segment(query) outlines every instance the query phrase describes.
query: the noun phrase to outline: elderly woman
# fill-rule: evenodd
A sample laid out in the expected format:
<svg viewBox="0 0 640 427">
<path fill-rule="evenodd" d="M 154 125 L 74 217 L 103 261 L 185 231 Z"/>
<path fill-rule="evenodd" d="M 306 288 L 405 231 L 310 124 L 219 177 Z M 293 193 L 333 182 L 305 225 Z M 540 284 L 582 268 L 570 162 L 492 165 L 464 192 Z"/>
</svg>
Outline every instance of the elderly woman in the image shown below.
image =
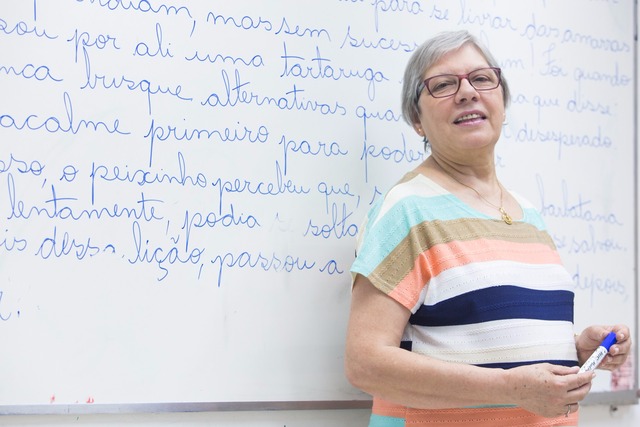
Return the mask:
<svg viewBox="0 0 640 427">
<path fill-rule="evenodd" d="M 577 426 L 578 404 L 590 390 L 593 372 L 577 373 L 579 368 L 610 331 L 615 331 L 617 341 L 600 367 L 611 370 L 624 363 L 630 348 L 630 332 L 626 326 L 592 326 L 576 336 L 573 330 L 573 284 L 537 210 L 517 193 L 508 192 L 496 175 L 494 149 L 499 138 L 509 98 L 508 84 L 491 53 L 466 31 L 442 33 L 424 43 L 413 53 L 405 72 L 402 100 L 404 117 L 430 147 L 430 157 L 391 188 L 369 214 L 359 237 L 356 259 L 352 267 L 353 287 L 346 350 L 346 374 L 351 383 L 374 397 L 370 426 Z"/>
</svg>

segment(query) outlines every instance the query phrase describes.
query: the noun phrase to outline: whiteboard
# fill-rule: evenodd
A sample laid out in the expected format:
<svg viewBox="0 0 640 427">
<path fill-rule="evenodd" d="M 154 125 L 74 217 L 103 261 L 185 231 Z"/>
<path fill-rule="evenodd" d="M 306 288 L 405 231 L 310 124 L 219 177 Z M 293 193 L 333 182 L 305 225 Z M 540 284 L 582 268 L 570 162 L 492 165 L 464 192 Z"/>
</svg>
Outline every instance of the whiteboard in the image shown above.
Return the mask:
<svg viewBox="0 0 640 427">
<path fill-rule="evenodd" d="M 497 58 L 512 88 L 513 100 L 497 150 L 499 175 L 505 184 L 530 199 L 540 211 L 576 284 L 576 331 L 591 323 L 636 323 L 636 159 L 634 2 L 609 0 L 448 1 L 336 0 L 330 2 L 292 1 L 217 1 L 35 0 L 31 2 L 4 2 L 0 7 L 0 342 L 0 409 L 2 413 L 310 408 L 366 406 L 370 397 L 350 387 L 343 375 L 343 350 L 350 295 L 350 274 L 358 228 L 370 204 L 403 174 L 425 159 L 420 138 L 400 119 L 399 96 L 403 66 L 417 45 L 438 31 L 465 27 L 485 41 Z M 636 401 L 635 357 L 624 379 L 599 373 L 589 400 L 594 403 L 628 403 Z"/>
</svg>

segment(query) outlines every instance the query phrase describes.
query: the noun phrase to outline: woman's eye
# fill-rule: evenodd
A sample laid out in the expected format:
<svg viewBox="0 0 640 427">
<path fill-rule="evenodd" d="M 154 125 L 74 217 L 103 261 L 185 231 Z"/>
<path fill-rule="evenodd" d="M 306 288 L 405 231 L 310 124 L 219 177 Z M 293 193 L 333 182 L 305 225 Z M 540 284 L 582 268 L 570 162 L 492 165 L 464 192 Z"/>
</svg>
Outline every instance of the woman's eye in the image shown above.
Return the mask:
<svg viewBox="0 0 640 427">
<path fill-rule="evenodd" d="M 446 81 L 441 81 L 433 82 L 431 87 L 431 91 L 439 92 L 440 91 L 446 90 L 449 88 L 454 87 L 456 86 L 456 82 L 452 80 L 444 80 Z"/>
</svg>

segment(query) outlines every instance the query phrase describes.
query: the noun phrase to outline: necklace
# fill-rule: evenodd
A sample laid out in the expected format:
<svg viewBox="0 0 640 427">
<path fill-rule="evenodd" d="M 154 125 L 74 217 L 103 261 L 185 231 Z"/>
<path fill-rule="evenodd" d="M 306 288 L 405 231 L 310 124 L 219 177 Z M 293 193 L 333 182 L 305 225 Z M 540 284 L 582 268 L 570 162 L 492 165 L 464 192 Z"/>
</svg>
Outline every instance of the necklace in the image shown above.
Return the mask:
<svg viewBox="0 0 640 427">
<path fill-rule="evenodd" d="M 511 225 L 513 221 L 510 215 L 506 211 L 503 206 L 503 188 L 499 181 L 498 183 L 500 190 L 500 206 L 494 204 L 489 201 L 484 197 L 474 188 L 460 181 L 447 171 L 437 162 L 436 162 L 442 171 L 444 172 L 455 181 L 460 184 L 470 189 L 475 192 L 480 199 L 490 206 L 498 210 L 501 214 L 501 218 L 506 224 Z"/>
</svg>

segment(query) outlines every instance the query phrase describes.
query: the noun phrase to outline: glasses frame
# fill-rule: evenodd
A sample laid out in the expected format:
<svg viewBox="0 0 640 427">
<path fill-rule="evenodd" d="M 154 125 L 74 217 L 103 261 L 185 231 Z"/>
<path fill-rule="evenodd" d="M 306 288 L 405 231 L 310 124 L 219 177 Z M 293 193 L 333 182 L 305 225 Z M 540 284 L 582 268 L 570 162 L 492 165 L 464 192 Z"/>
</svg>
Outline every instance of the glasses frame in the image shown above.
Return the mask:
<svg viewBox="0 0 640 427">
<path fill-rule="evenodd" d="M 417 88 L 416 102 L 425 88 L 433 98 L 445 98 L 455 96 L 460 89 L 462 80 L 466 79 L 473 88 L 477 91 L 487 91 L 496 89 L 502 83 L 501 76 L 501 68 L 497 67 L 483 67 L 473 70 L 468 73 L 459 75 L 448 73 L 429 77 L 420 83 Z M 458 78 L 458 83 L 457 88 L 454 93 L 441 96 L 437 96 L 432 93 L 428 85 L 429 81 L 435 78 L 441 77 L 444 76 L 453 76 Z M 473 83 L 469 78 L 469 75 L 482 70 L 491 70 L 495 72 L 498 78 L 498 82 L 496 86 L 492 88 L 476 88 Z"/>
</svg>

